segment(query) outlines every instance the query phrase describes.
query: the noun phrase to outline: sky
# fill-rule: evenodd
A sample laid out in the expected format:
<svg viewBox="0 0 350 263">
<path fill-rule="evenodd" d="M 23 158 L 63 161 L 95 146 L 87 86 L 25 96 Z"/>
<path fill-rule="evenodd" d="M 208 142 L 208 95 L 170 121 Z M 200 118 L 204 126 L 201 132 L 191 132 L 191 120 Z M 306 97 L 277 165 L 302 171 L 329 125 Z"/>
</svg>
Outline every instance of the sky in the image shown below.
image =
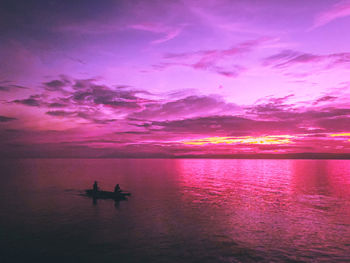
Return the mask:
<svg viewBox="0 0 350 263">
<path fill-rule="evenodd" d="M 192 157 L 246 154 L 350 153 L 350 9 L 350 0 L 304 0 L 199 0 L 104 0 L 100 1 L 82 0 L 71 1 L 63 0 L 1 0 L 0 8 L 0 157 L 175 157 L 188 156 Z"/>
</svg>

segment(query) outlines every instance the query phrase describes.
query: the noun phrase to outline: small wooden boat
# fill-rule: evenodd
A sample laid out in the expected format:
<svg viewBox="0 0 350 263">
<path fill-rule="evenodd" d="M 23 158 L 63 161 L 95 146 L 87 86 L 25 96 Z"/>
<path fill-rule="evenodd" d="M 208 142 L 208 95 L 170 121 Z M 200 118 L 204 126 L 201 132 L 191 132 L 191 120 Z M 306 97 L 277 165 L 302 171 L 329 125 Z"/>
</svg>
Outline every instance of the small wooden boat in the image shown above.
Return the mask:
<svg viewBox="0 0 350 263">
<path fill-rule="evenodd" d="M 87 189 L 89 190 L 86 190 L 86 195 L 93 198 L 100 199 L 107 199 L 122 200 L 126 200 L 128 195 L 129 197 L 131 194 L 131 193 L 119 191 L 120 192 L 115 192 L 103 191 L 101 190 L 95 191 L 91 189 Z"/>
</svg>

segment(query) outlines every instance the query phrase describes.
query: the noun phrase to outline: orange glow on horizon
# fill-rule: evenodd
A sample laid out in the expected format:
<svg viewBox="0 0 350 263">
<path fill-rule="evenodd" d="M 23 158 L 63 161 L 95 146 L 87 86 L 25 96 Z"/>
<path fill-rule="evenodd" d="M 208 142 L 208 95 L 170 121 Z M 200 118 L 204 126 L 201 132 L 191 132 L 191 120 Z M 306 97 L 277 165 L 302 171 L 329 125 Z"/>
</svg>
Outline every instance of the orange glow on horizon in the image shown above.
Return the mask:
<svg viewBox="0 0 350 263">
<path fill-rule="evenodd" d="M 267 145 L 276 144 L 288 144 L 293 142 L 289 139 L 291 139 L 295 137 L 296 136 L 286 135 L 278 135 L 274 136 L 263 136 L 255 137 L 251 136 L 233 137 L 210 137 L 199 139 L 190 140 L 182 141 L 183 144 L 190 145 L 194 145 L 217 144 L 263 144 Z"/>
<path fill-rule="evenodd" d="M 335 137 L 350 137 L 350 133 L 341 133 L 337 134 L 330 134 L 330 136 Z"/>
<path fill-rule="evenodd" d="M 340 133 L 338 134 L 330 134 L 331 137 L 350 137 L 350 133 Z M 347 140 L 350 142 L 350 139 Z"/>
</svg>

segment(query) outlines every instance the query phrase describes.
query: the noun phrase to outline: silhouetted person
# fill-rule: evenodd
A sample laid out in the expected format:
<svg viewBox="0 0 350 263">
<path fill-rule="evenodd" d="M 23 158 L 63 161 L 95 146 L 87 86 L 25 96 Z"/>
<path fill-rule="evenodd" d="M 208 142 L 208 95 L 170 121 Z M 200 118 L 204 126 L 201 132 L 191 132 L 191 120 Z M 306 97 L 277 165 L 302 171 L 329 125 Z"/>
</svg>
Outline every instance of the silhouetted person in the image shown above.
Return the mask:
<svg viewBox="0 0 350 263">
<path fill-rule="evenodd" d="M 93 185 L 93 191 L 96 192 L 98 191 L 98 185 L 96 180 Z"/>
<path fill-rule="evenodd" d="M 121 190 L 119 184 L 117 184 L 114 189 L 114 191 L 115 193 L 119 193 Z"/>
</svg>

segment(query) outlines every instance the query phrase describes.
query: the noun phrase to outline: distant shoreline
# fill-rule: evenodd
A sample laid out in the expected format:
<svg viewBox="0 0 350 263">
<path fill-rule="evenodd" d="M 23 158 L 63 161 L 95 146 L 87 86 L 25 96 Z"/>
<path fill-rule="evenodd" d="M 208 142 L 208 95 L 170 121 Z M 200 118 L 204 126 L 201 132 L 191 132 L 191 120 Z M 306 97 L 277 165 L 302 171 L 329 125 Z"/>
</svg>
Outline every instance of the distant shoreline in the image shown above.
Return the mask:
<svg viewBox="0 0 350 263">
<path fill-rule="evenodd" d="M 222 155 L 200 155 L 196 156 L 190 155 L 173 156 L 155 155 L 143 155 L 139 154 L 138 156 L 134 155 L 125 155 L 93 156 L 0 156 L 0 159 L 283 159 L 289 160 L 287 159 L 314 160 L 323 160 L 327 159 L 334 160 L 350 160 L 350 154 L 341 154 L 319 153 L 293 153 L 289 154 L 244 154 Z"/>
</svg>

